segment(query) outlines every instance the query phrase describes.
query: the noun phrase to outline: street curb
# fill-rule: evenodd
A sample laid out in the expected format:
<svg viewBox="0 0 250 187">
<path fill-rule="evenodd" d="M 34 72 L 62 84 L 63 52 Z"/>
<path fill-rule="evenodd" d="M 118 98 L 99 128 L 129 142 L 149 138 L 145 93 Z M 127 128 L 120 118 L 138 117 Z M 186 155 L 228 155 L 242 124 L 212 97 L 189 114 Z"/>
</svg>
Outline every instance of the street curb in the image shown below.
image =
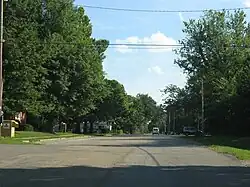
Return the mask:
<svg viewBox="0 0 250 187">
<path fill-rule="evenodd" d="M 91 136 L 84 136 L 82 137 L 79 136 L 75 137 L 67 137 L 69 138 L 65 137 L 59 138 L 43 139 L 39 140 L 40 142 L 49 141 L 58 140 L 71 139 L 84 139 L 91 138 Z"/>
<path fill-rule="evenodd" d="M 34 143 L 40 143 L 38 142 L 42 143 L 40 142 L 53 141 L 59 140 L 70 139 L 88 139 L 92 137 L 93 136 L 81 136 L 83 137 L 79 136 L 80 137 L 76 136 L 78 137 L 66 137 L 58 138 L 44 139 L 39 139 L 34 141 Z M 24 140 L 21 142 L 28 143 L 32 142 L 32 140 Z"/>
</svg>

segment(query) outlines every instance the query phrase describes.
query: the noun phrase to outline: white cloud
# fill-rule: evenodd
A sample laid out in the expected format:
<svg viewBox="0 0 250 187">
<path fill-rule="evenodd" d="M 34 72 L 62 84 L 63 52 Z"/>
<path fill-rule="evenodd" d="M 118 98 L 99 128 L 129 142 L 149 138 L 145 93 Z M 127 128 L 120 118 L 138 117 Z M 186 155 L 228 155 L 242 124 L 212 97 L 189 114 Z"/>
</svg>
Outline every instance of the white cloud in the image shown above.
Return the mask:
<svg viewBox="0 0 250 187">
<path fill-rule="evenodd" d="M 186 79 L 181 70 L 178 66 L 173 64 L 174 57 L 173 53 L 146 53 L 144 49 L 142 54 L 136 53 L 135 54 L 123 55 L 118 53 L 113 56 L 109 55 L 107 57 L 104 64 L 105 71 L 108 73 L 110 79 L 115 79 L 122 83 L 125 87 L 127 93 L 134 96 L 138 93 L 147 93 L 155 99 L 158 103 L 162 103 L 162 93 L 158 90 L 162 90 L 166 85 L 173 84 L 183 87 L 185 84 Z"/>
<path fill-rule="evenodd" d="M 159 31 L 155 33 L 154 33 L 149 37 L 140 38 L 137 36 L 132 36 L 125 39 L 124 40 L 118 39 L 116 41 L 117 44 L 145 44 L 152 45 L 150 44 L 161 45 L 175 45 L 178 43 L 172 38 L 168 37 L 164 34 Z M 150 52 L 165 52 L 172 51 L 173 47 L 171 46 L 143 46 L 141 47 L 144 48 L 148 48 L 147 50 Z M 139 51 L 131 48 L 135 47 L 134 46 L 133 47 L 124 45 L 122 45 L 116 47 L 116 51 L 123 53 L 135 51 Z M 136 47 L 134 48 L 140 48 L 141 46 L 137 46 L 139 47 Z"/>
<path fill-rule="evenodd" d="M 245 7 L 250 7 L 250 0 L 244 0 L 243 3 Z"/>
<path fill-rule="evenodd" d="M 148 68 L 148 71 L 151 73 L 155 73 L 159 75 L 165 74 L 164 73 L 160 67 L 159 66 L 156 66 Z"/>
</svg>

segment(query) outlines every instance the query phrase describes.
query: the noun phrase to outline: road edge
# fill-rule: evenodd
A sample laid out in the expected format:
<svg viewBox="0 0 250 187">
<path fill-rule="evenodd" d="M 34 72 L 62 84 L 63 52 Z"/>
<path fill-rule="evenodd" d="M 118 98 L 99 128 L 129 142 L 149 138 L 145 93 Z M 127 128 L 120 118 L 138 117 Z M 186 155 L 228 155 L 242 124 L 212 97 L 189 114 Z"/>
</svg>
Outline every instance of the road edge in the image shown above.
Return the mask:
<svg viewBox="0 0 250 187">
<path fill-rule="evenodd" d="M 184 137 L 178 137 L 182 139 L 182 140 L 186 140 L 185 141 L 193 144 L 199 146 L 206 148 L 216 153 L 227 157 L 231 159 L 239 161 L 243 167 L 250 167 L 250 160 L 241 160 L 239 159 L 235 156 L 230 154 L 218 152 L 213 149 L 212 148 L 208 146 L 203 144 L 203 143 L 193 140 L 189 139 L 185 139 Z"/>
</svg>

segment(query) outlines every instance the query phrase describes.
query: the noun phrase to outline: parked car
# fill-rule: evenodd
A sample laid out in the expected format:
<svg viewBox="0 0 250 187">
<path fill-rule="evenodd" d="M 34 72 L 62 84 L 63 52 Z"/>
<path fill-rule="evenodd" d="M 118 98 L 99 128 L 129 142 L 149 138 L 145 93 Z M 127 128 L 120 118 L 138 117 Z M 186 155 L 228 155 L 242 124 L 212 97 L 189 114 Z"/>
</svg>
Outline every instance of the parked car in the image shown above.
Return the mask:
<svg viewBox="0 0 250 187">
<path fill-rule="evenodd" d="M 155 134 L 159 135 L 160 133 L 160 131 L 158 127 L 154 127 L 152 132 L 153 136 Z"/>
<path fill-rule="evenodd" d="M 183 134 L 187 136 L 190 135 L 195 135 L 197 133 L 197 129 L 194 127 L 184 127 L 183 130 Z"/>
</svg>

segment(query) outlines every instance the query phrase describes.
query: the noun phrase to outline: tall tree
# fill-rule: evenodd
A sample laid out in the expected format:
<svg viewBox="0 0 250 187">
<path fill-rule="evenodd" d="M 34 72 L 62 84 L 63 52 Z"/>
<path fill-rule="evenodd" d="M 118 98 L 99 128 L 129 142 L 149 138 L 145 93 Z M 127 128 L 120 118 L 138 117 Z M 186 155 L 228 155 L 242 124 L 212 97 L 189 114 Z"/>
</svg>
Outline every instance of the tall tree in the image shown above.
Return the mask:
<svg viewBox="0 0 250 187">
<path fill-rule="evenodd" d="M 5 40 L 4 47 L 4 61 L 3 65 L 4 73 L 4 104 L 5 116 L 12 115 L 18 112 L 22 111 L 37 115 L 43 110 L 44 103 L 42 99 L 41 99 L 43 91 L 46 86 L 46 80 L 42 79 L 43 74 L 45 73 L 45 69 L 43 66 L 45 57 L 41 53 L 43 46 L 39 42 L 39 31 L 42 11 L 41 6 L 41 1 L 37 0 L 29 0 L 23 1 L 13 0 L 8 2 L 5 9 L 4 26 L 4 36 Z"/>
<path fill-rule="evenodd" d="M 55 103 L 53 113 L 50 112 L 51 117 L 59 117 L 65 120 L 72 121 L 77 120 L 79 124 L 83 116 L 87 114 L 95 108 L 95 100 L 99 97 L 102 92 L 104 80 L 104 74 L 102 64 L 104 57 L 104 52 L 108 46 L 108 42 L 104 40 L 96 40 L 91 37 L 92 29 L 89 18 L 86 16 L 82 7 L 75 7 L 72 0 L 63 0 L 59 1 L 51 0 L 46 2 L 43 18 L 44 28 L 41 35 L 44 42 L 48 43 L 47 47 L 50 52 L 46 64 L 46 68 L 48 72 L 46 79 L 50 80 L 50 84 L 45 95 L 49 102 Z"/>
<path fill-rule="evenodd" d="M 249 119 L 246 114 L 242 115 L 242 111 L 248 111 L 249 104 L 248 100 L 242 99 L 249 95 L 248 87 L 249 83 L 245 78 L 248 77 L 249 71 L 248 58 L 249 60 L 249 47 L 246 46 L 249 40 L 249 25 L 245 20 L 245 15 L 243 11 L 236 11 L 232 13 L 224 11 L 220 12 L 212 11 L 207 11 L 200 19 L 184 22 L 185 27 L 183 31 L 187 36 L 179 42 L 184 46 L 175 51 L 178 56 L 175 63 L 186 72 L 188 76 L 188 80 L 186 88 L 186 95 L 190 110 L 197 114 L 201 115 L 201 81 L 204 81 L 205 112 L 206 124 L 207 129 L 214 133 L 236 133 L 241 134 L 249 130 Z M 180 98 L 174 98 L 174 103 L 179 103 L 184 100 Z M 239 102 L 248 103 L 243 107 L 239 107 Z M 185 108 L 185 102 L 179 105 Z M 244 97 L 241 90 L 244 90 Z"/>
<path fill-rule="evenodd" d="M 44 1 L 36 0 L 28 0 L 20 1 L 14 0 L 9 2 L 5 15 L 5 36 L 6 42 L 4 48 L 4 108 L 7 113 L 11 114 L 21 111 L 29 112 L 29 116 L 35 116 L 48 121 L 50 130 L 52 121 L 58 122 L 62 120 L 67 122 L 80 121 L 82 117 L 95 108 L 96 100 L 103 96 L 104 82 L 104 74 L 102 64 L 104 57 L 104 53 L 108 46 L 108 41 L 104 40 L 99 40 L 92 38 L 92 26 L 82 7 L 76 7 L 71 0 L 48 0 Z"/>
</svg>

